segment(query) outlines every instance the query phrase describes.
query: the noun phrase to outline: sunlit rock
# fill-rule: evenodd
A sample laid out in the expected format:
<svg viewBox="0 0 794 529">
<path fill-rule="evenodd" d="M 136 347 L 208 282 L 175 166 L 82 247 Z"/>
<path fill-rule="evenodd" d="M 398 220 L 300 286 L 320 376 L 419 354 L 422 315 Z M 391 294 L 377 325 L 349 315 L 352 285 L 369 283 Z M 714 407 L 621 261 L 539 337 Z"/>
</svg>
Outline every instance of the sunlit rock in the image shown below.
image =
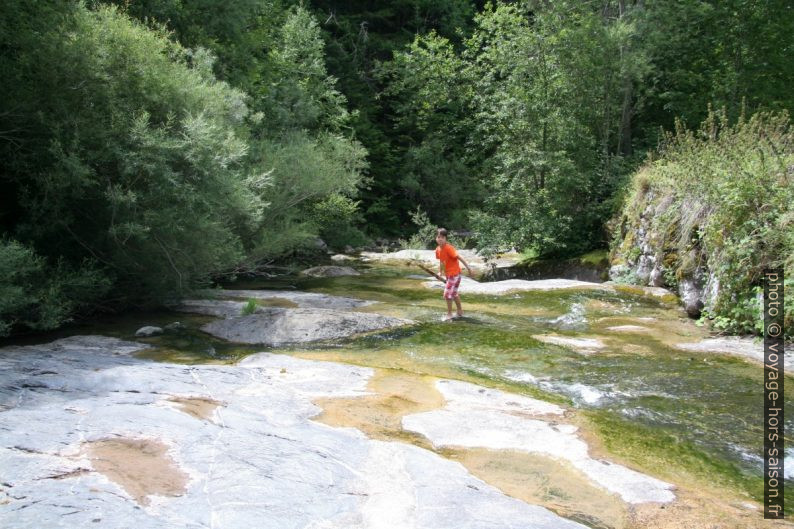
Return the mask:
<svg viewBox="0 0 794 529">
<path fill-rule="evenodd" d="M 358 528 L 402 527 L 484 529 L 527 527 L 542 529 L 585 529 L 545 509 L 512 498 L 470 475 L 463 466 L 415 446 L 371 440 L 353 428 L 333 428 L 310 420 L 321 410 L 312 403 L 312 398 L 366 395 L 372 369 L 264 353 L 250 357 L 237 366 L 163 364 L 141 360 L 131 354 L 147 346 L 105 337 L 74 337 L 42 345 L 0 348 L 0 392 L 2 396 L 0 462 L 3 472 L 0 518 L 1 527 L 133 527 L 137 529 L 191 527 L 284 529 L 293 527 Z M 217 404 L 210 415 L 187 413 L 174 404 L 174 399 L 201 399 Z M 539 410 L 520 406 L 526 413 Z"/>
<path fill-rule="evenodd" d="M 502 295 L 510 292 L 527 291 L 541 291 L 573 288 L 578 289 L 594 289 L 613 290 L 610 286 L 604 284 L 565 279 L 552 279 L 528 281 L 515 279 L 491 282 L 480 282 L 463 275 L 460 287 L 460 293 L 495 295 Z M 441 289 L 445 285 L 437 280 L 423 282 L 424 287 Z"/>
<path fill-rule="evenodd" d="M 532 337 L 542 342 L 566 347 L 583 354 L 591 354 L 600 350 L 606 347 L 604 343 L 595 338 L 579 338 L 548 334 L 543 335 L 533 335 Z"/>
<path fill-rule="evenodd" d="M 381 253 L 371 252 L 361 252 L 361 257 L 363 261 L 378 262 L 405 263 L 420 263 L 437 269 L 439 262 L 435 255 L 435 250 L 423 250 L 407 249 L 394 252 Z M 488 260 L 478 254 L 476 250 L 458 249 L 458 253 L 470 266 L 474 271 L 483 271 L 494 267 L 498 268 L 511 266 L 518 262 L 520 255 L 514 252 L 499 254 Z"/>
<path fill-rule="evenodd" d="M 304 308 L 349 309 L 370 305 L 375 302 L 351 298 L 317 293 L 292 290 L 224 290 L 219 291 L 207 290 L 200 292 L 210 300 L 221 298 L 250 299 L 272 301 L 284 301 L 286 306 L 292 306 Z"/>
<path fill-rule="evenodd" d="M 589 457 L 587 444 L 576 435 L 577 426 L 548 420 L 547 415 L 559 415 L 561 410 L 547 403 L 533 404 L 530 399 L 476 386 L 468 383 L 442 380 L 436 385 L 448 403 L 442 409 L 410 415 L 403 418 L 403 428 L 424 435 L 437 447 L 450 446 L 516 450 L 540 454 L 568 461 L 595 484 L 618 495 L 627 503 L 669 502 L 674 500 L 673 485 L 635 471 L 621 465 Z"/>
<path fill-rule="evenodd" d="M 747 337 L 725 336 L 727 337 L 708 338 L 698 342 L 682 343 L 675 344 L 675 347 L 682 350 L 709 353 L 726 354 L 740 357 L 763 363 L 764 361 L 764 355 L 763 340 L 759 338 Z M 784 367 L 787 369 L 794 367 L 794 360 L 790 353 L 784 355 Z"/>
<path fill-rule="evenodd" d="M 217 320 L 202 326 L 202 331 L 231 342 L 251 344 L 281 345 L 291 343 L 302 343 L 346 337 L 358 334 L 412 324 L 412 321 L 378 314 L 324 309 L 288 309 L 272 308 L 261 308 L 251 315 Z"/>
<path fill-rule="evenodd" d="M 162 334 L 164 332 L 161 327 L 153 326 L 145 326 L 140 328 L 135 332 L 135 336 L 140 337 L 148 337 Z"/>
<path fill-rule="evenodd" d="M 619 325 L 607 327 L 607 330 L 614 332 L 636 333 L 639 332 L 647 332 L 651 330 L 646 327 L 641 326 L 637 325 Z"/>
</svg>

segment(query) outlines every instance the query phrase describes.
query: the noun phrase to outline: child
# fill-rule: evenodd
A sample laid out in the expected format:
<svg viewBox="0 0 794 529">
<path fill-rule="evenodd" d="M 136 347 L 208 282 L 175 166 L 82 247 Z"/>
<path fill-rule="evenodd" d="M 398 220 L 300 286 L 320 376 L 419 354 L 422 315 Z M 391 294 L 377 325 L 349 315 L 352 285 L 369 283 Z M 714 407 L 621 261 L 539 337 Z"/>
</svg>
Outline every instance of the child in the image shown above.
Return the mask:
<svg viewBox="0 0 794 529">
<path fill-rule="evenodd" d="M 447 230 L 443 228 L 438 228 L 437 231 L 436 241 L 438 245 L 435 252 L 436 258 L 440 260 L 439 269 L 440 273 L 446 276 L 446 284 L 443 296 L 446 301 L 448 310 L 446 318 L 447 320 L 452 318 L 452 301 L 454 300 L 457 310 L 457 317 L 462 317 L 463 315 L 458 289 L 461 281 L 461 270 L 458 261 L 464 264 L 470 277 L 472 274 L 469 265 L 458 254 L 455 248 L 447 242 Z"/>
</svg>

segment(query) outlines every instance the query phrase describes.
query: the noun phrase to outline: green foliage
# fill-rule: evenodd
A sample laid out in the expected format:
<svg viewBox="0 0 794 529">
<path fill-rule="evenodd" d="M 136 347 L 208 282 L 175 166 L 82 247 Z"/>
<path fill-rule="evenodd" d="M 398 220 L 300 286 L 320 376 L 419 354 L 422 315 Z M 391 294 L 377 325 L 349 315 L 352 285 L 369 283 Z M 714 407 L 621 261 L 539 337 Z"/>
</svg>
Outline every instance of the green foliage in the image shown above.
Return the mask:
<svg viewBox="0 0 794 529">
<path fill-rule="evenodd" d="M 255 313 L 258 306 L 257 299 L 249 298 L 246 303 L 241 309 L 241 315 L 243 316 L 250 315 Z"/>
<path fill-rule="evenodd" d="M 330 234 L 334 246 L 360 243 L 361 234 L 353 229 L 352 223 L 356 220 L 354 197 L 363 181 L 363 172 L 366 167 L 365 152 L 361 145 L 337 134 L 325 133 L 313 137 L 304 132 L 295 131 L 276 139 L 263 140 L 258 145 L 257 159 L 267 171 L 271 184 L 261 189 L 261 198 L 268 201 L 267 220 L 249 251 L 249 255 L 256 259 L 272 258 L 311 242 L 319 233 Z M 343 209 L 332 211 L 335 204 Z M 338 228 L 343 232 L 333 233 L 334 228 Z"/>
<path fill-rule="evenodd" d="M 394 105 L 403 106 L 403 96 L 382 93 L 392 81 L 382 75 L 381 66 L 388 66 L 393 54 L 411 43 L 417 35 L 426 35 L 432 31 L 455 42 L 460 42 L 459 32 L 466 33 L 471 24 L 476 2 L 461 0 L 430 2 L 426 0 L 376 0 L 368 2 L 338 2 L 334 0 L 312 0 L 312 5 L 326 35 L 329 71 L 339 79 L 339 87 L 357 113 L 350 122 L 356 137 L 369 152 L 371 183 L 360 194 L 367 230 L 376 235 L 401 235 L 410 224 L 409 214 L 420 204 L 435 221 L 454 228 L 465 225 L 465 210 L 469 201 L 478 200 L 473 189 L 441 185 L 438 177 L 447 174 L 455 174 L 457 182 L 461 180 L 459 171 L 466 168 L 459 162 L 447 167 L 447 161 L 454 161 L 464 142 L 440 132 L 432 134 L 432 144 L 423 142 L 426 133 L 400 124 L 403 116 L 397 116 Z M 442 193 L 459 195 L 446 201 L 441 198 Z"/>
<path fill-rule="evenodd" d="M 407 239 L 398 239 L 402 249 L 419 249 L 423 250 L 435 247 L 435 240 L 439 226 L 431 222 L 427 213 L 419 205 L 410 215 L 411 221 L 418 230 Z M 447 241 L 458 249 L 464 249 L 470 247 L 470 242 L 469 238 L 461 236 L 452 231 L 448 231 Z"/>
<path fill-rule="evenodd" d="M 719 284 L 718 293 L 707 304 L 704 313 L 718 328 L 733 332 L 759 332 L 762 319 L 759 296 L 764 268 L 781 267 L 790 271 L 794 265 L 794 239 L 791 235 L 794 212 L 794 181 L 790 168 L 794 165 L 794 133 L 787 113 L 760 112 L 731 124 L 725 111 L 711 112 L 696 132 L 679 125 L 675 133 L 665 134 L 658 158 L 648 163 L 635 177 L 634 190 L 622 211 L 629 232 L 636 229 L 640 217 L 650 202 L 658 213 L 651 220 L 650 230 L 663 254 L 667 277 L 689 275 L 699 265 L 707 267 Z M 619 253 L 630 261 L 639 247 L 618 237 Z M 794 324 L 794 311 L 791 306 L 784 309 L 787 330 Z M 662 201 L 666 213 L 660 213 Z"/>
<path fill-rule="evenodd" d="M 35 254 L 33 250 L 13 240 L 0 240 L 0 336 L 6 336 L 14 330 L 48 330 L 53 329 L 70 320 L 74 312 L 93 302 L 105 294 L 111 282 L 89 263 L 84 263 L 79 270 L 72 270 L 62 263 L 49 268 L 43 257 Z"/>
<path fill-rule="evenodd" d="M 404 249 L 414 249 L 425 250 L 435 243 L 435 239 L 437 232 L 437 226 L 431 222 L 429 217 L 426 212 L 422 210 L 421 206 L 417 206 L 416 210 L 413 211 L 410 216 L 412 223 L 417 227 L 417 232 L 412 235 L 406 240 L 400 239 L 400 246 Z"/>
<path fill-rule="evenodd" d="M 324 45 L 318 25 L 313 16 L 301 6 L 291 10 L 276 35 L 274 45 L 269 54 L 269 86 L 262 99 L 262 108 L 266 116 L 268 128 L 278 130 L 323 130 L 338 131 L 347 124 L 349 117 L 346 107 L 346 99 L 335 87 L 336 79 L 328 75 L 324 59 Z"/>
<path fill-rule="evenodd" d="M 675 119 L 682 120 L 692 127 L 706 119 L 708 106 L 725 109 L 730 120 L 737 119 L 744 106 L 751 111 L 759 109 L 794 110 L 794 96 L 789 88 L 794 82 L 794 70 L 790 66 L 790 50 L 791 36 L 794 32 L 794 19 L 791 15 L 791 4 L 785 0 L 756 1 L 728 0 L 717 2 L 690 1 L 672 2 L 655 0 L 646 1 L 638 27 L 652 67 L 647 83 L 640 87 L 643 104 L 639 112 L 638 133 L 646 138 L 647 146 L 654 146 L 659 129 L 673 129 Z"/>
<path fill-rule="evenodd" d="M 325 199 L 314 204 L 311 214 L 312 221 L 319 229 L 319 235 L 331 248 L 342 249 L 346 246 L 359 247 L 367 244 L 368 239 L 362 231 L 355 226 L 360 222 L 359 202 L 347 196 L 340 194 L 331 194 Z"/>
<path fill-rule="evenodd" d="M 589 249 L 600 242 L 600 226 L 610 211 L 609 199 L 620 182 L 620 128 L 621 102 L 625 92 L 646 71 L 641 58 L 627 51 L 633 32 L 629 16 L 614 21 L 603 19 L 599 13 L 564 2 L 559 5 L 535 11 L 530 19 L 521 8 L 503 4 L 485 12 L 477 18 L 478 26 L 466 48 L 475 82 L 476 134 L 470 141 L 493 151 L 493 156 L 483 165 L 489 180 L 489 192 L 483 208 L 474 213 L 471 219 L 485 250 L 496 251 L 502 247 L 535 248 L 543 255 L 575 254 Z"/>
<path fill-rule="evenodd" d="M 28 241 L 52 263 L 60 259 L 74 267 L 90 256 L 115 278 L 114 296 L 138 302 L 182 292 L 206 280 L 209 273 L 233 265 L 241 256 L 240 236 L 251 231 L 258 222 L 264 206 L 252 190 L 262 179 L 244 165 L 246 153 L 244 120 L 247 113 L 244 94 L 215 79 L 206 61 L 189 66 L 186 51 L 163 36 L 131 21 L 112 7 L 88 10 L 80 4 L 75 4 L 58 20 L 39 20 L 33 10 L 11 10 L 21 19 L 17 30 L 4 34 L 4 45 L 19 50 L 14 64 L 4 64 L 3 92 L 11 95 L 1 103 L 2 129 L 20 131 L 14 142 L 0 144 L 3 157 L 9 160 L 3 174 L 21 209 L 21 215 L 3 227 L 21 241 Z"/>
</svg>

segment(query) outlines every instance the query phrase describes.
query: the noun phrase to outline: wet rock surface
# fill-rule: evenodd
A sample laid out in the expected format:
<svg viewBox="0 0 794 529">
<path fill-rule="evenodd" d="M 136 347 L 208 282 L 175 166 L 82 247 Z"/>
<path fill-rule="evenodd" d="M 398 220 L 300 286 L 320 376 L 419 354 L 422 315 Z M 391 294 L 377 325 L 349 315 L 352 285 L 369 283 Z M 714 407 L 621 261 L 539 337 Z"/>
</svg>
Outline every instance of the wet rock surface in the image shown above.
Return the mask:
<svg viewBox="0 0 794 529">
<path fill-rule="evenodd" d="M 370 313 L 353 312 L 328 309 L 301 309 L 259 308 L 256 314 L 219 320 L 203 325 L 202 330 L 212 335 L 235 343 L 277 345 L 293 343 L 303 343 L 351 336 L 357 334 L 411 324 L 413 321 Z"/>
<path fill-rule="evenodd" d="M 566 279 L 556 279 L 536 280 L 532 281 L 515 279 L 491 282 L 479 282 L 469 277 L 463 276 L 461 281 L 460 292 L 473 294 L 502 295 L 510 292 L 567 289 L 571 288 L 586 289 L 597 289 L 612 290 L 611 286 L 602 284 Z M 424 282 L 424 287 L 440 289 L 445 285 L 436 280 Z"/>
<path fill-rule="evenodd" d="M 514 450 L 543 454 L 568 461 L 596 484 L 618 495 L 627 503 L 670 502 L 675 498 L 672 485 L 617 464 L 591 458 L 588 454 L 588 447 L 576 434 L 577 426 L 556 422 L 549 422 L 537 418 L 552 415 L 562 416 L 563 410 L 557 406 L 526 397 L 507 394 L 497 390 L 486 390 L 464 382 L 441 380 L 436 385 L 448 403 L 443 409 L 405 416 L 402 425 L 408 430 L 423 434 L 436 446 L 456 446 Z"/>
<path fill-rule="evenodd" d="M 353 298 L 293 290 L 241 290 L 225 289 L 216 291 L 212 290 L 201 292 L 209 298 L 201 301 L 221 300 L 221 298 L 267 300 L 283 300 L 297 307 L 304 308 L 349 309 L 371 305 L 373 302 Z M 192 312 L 190 309 L 185 311 Z M 186 308 L 190 308 L 189 304 Z"/>
<path fill-rule="evenodd" d="M 681 343 L 675 344 L 675 347 L 682 350 L 721 354 L 727 354 L 752 360 L 760 363 L 764 363 L 764 355 L 763 340 L 751 337 L 747 337 L 725 336 L 727 337 L 708 338 L 697 342 Z M 790 352 L 784 356 L 784 364 L 786 371 L 794 367 L 794 359 Z"/>
<path fill-rule="evenodd" d="M 352 428 L 334 428 L 309 420 L 321 410 L 311 403 L 313 398 L 364 396 L 371 369 L 263 353 L 249 357 L 237 366 L 188 366 L 144 361 L 132 355 L 147 346 L 99 336 L 77 336 L 42 345 L 0 348 L 0 427 L 3 432 L 0 456 L 3 472 L 0 524 L 4 527 L 248 528 L 378 528 L 382 527 L 571 529 L 584 527 L 546 509 L 516 500 L 474 477 L 459 464 L 412 445 L 371 440 Z M 171 404 L 173 398 L 206 400 L 221 404 L 207 416 L 184 413 Z M 135 472 L 124 472 L 123 454 L 136 456 Z"/>
</svg>

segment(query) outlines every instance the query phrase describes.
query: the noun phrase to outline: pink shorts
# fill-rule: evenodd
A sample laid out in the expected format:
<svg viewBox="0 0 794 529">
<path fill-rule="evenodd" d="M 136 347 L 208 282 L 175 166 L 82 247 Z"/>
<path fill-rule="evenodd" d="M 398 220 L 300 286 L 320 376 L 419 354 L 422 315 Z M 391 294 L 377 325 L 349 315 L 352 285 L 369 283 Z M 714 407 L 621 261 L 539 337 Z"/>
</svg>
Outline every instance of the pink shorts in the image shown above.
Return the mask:
<svg viewBox="0 0 794 529">
<path fill-rule="evenodd" d="M 458 290 L 461 282 L 462 274 L 456 274 L 456 275 L 447 277 L 447 279 L 443 295 L 444 299 L 451 300 L 455 298 L 458 294 Z"/>
</svg>

